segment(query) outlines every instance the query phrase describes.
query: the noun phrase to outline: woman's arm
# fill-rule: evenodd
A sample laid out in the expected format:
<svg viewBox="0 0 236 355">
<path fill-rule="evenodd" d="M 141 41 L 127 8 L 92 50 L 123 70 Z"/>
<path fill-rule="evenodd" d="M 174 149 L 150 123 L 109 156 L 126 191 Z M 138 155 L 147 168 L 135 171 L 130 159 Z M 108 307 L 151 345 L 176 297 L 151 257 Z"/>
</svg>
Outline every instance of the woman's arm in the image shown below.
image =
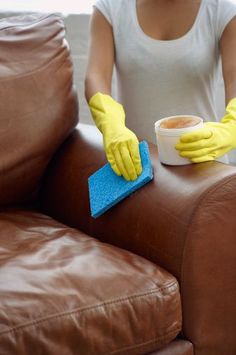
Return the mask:
<svg viewBox="0 0 236 355">
<path fill-rule="evenodd" d="M 220 40 L 220 45 L 219 43 L 222 59 L 222 65 L 225 88 L 226 111 L 225 115 L 220 122 L 208 122 L 204 123 L 204 127 L 200 129 L 181 136 L 180 141 L 176 146 L 176 148 L 181 156 L 192 160 L 192 162 L 198 163 L 216 159 L 222 156 L 236 147 L 236 17 L 235 16 L 226 27 Z"/>
<path fill-rule="evenodd" d="M 111 88 L 112 76 L 114 61 L 114 44 L 112 27 L 101 13 L 99 10 L 95 9 L 93 14 L 91 18 L 90 27 L 89 54 L 88 58 L 88 62 L 85 80 L 85 95 L 88 102 L 91 97 L 98 92 L 105 94 L 111 95 Z"/>
<path fill-rule="evenodd" d="M 142 173 L 142 168 L 139 150 L 139 143 L 136 135 L 125 126 L 125 113 L 122 105 L 114 100 L 111 96 L 111 87 L 115 53 L 112 27 L 102 14 L 96 9 L 92 16 L 90 28 L 90 35 L 89 56 L 85 82 L 85 94 L 94 122 L 103 135 L 104 148 L 108 160 L 113 170 L 117 175 L 121 175 L 127 180 L 134 180 Z"/>
<path fill-rule="evenodd" d="M 234 17 L 226 27 L 222 35 L 220 42 L 220 48 L 222 59 L 222 63 L 224 82 L 225 86 L 226 106 L 231 99 L 236 97 L 236 17 Z"/>
</svg>

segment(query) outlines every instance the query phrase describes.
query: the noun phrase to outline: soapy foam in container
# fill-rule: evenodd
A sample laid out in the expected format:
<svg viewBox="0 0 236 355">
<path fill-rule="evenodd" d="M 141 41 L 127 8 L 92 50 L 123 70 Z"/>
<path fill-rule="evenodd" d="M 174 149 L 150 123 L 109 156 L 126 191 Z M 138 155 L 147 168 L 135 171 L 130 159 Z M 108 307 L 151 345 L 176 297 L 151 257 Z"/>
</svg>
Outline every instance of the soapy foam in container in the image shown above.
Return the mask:
<svg viewBox="0 0 236 355">
<path fill-rule="evenodd" d="M 160 128 L 165 129 L 179 129 L 183 128 L 192 127 L 196 125 L 200 122 L 200 118 L 191 116 L 192 117 L 188 116 L 184 117 L 174 117 L 167 119 L 162 120 L 162 121 L 159 126 Z"/>
</svg>

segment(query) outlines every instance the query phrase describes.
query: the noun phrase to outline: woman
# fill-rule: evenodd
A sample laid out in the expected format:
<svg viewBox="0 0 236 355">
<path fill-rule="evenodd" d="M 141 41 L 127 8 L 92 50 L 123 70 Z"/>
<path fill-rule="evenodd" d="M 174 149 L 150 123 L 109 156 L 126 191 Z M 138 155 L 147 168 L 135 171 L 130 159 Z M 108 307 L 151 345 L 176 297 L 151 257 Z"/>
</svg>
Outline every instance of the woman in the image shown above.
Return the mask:
<svg viewBox="0 0 236 355">
<path fill-rule="evenodd" d="M 85 84 L 85 93 L 95 123 L 103 135 L 104 147 L 108 160 L 116 174 L 121 175 L 128 180 L 135 180 L 142 171 L 136 134 L 144 139 L 155 142 L 154 129 L 154 122 L 162 117 L 180 114 L 191 114 L 203 117 L 206 122 L 201 130 L 182 136 L 176 148 L 181 156 L 189 158 L 194 162 L 201 162 L 215 159 L 236 147 L 236 5 L 229 0 L 97 0 L 91 21 L 89 58 Z M 226 112 L 221 122 L 216 122 L 219 118 L 217 112 L 215 98 L 221 70 L 221 61 L 225 88 Z M 117 101 L 111 97 L 111 82 L 114 64 L 116 69 L 118 94 Z M 125 118 L 129 129 L 125 127 Z"/>
</svg>

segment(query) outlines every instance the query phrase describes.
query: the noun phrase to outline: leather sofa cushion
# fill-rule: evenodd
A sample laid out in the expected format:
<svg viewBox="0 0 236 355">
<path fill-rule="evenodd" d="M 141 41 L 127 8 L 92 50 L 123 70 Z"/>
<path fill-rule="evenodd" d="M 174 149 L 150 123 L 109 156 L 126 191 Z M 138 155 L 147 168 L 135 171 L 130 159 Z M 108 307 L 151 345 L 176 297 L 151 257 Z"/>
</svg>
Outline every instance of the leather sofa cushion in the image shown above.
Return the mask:
<svg viewBox="0 0 236 355">
<path fill-rule="evenodd" d="M 42 175 L 54 152 L 77 123 L 78 115 L 77 97 L 73 88 L 72 64 L 68 47 L 64 37 L 65 31 L 62 19 L 58 15 L 40 14 L 27 15 L 11 17 L 0 20 L 0 46 L 1 50 L 0 71 L 0 184 L 0 205 L 20 203 L 30 201 L 36 197 Z"/>
<path fill-rule="evenodd" d="M 181 308 L 178 284 L 174 277 L 156 265 L 141 257 L 91 238 L 75 229 L 69 228 L 45 215 L 30 211 L 14 209 L 3 209 L 0 213 L 0 341 L 2 354 L 11 355 L 41 354 L 45 355 L 58 354 L 68 355 L 77 354 L 83 355 L 116 354 L 144 354 L 164 346 L 174 339 L 181 329 Z"/>
</svg>

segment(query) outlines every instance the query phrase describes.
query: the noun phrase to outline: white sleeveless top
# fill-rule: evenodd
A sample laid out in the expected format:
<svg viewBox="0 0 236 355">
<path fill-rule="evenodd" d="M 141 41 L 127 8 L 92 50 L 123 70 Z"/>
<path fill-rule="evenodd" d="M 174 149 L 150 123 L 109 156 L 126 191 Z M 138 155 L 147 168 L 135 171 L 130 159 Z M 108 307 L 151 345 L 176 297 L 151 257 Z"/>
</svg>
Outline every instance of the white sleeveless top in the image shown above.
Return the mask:
<svg viewBox="0 0 236 355">
<path fill-rule="evenodd" d="M 136 9 L 136 0 L 97 0 L 94 6 L 102 13 L 113 28 L 116 55 L 115 62 L 117 81 L 117 100 L 123 104 L 126 114 L 126 126 L 134 131 L 136 135 L 151 142 L 156 143 L 154 124 L 157 120 L 167 116 L 182 114 L 191 114 L 200 116 L 207 121 L 219 121 L 224 113 L 224 97 L 220 108 L 217 99 L 217 91 L 222 80 L 221 63 L 219 49 L 219 41 L 226 26 L 236 14 L 236 5 L 229 0 L 202 0 L 195 22 L 189 31 L 181 37 L 173 40 L 160 40 L 154 39 L 145 34 L 139 24 Z"/>
</svg>

